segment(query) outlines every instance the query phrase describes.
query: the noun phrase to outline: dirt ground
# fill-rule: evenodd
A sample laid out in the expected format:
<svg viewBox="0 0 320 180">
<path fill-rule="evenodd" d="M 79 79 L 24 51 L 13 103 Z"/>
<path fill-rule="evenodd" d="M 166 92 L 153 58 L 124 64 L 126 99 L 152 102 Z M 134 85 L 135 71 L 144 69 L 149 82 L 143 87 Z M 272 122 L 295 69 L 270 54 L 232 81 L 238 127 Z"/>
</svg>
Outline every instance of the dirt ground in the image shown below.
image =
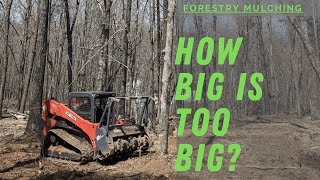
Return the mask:
<svg viewBox="0 0 320 180">
<path fill-rule="evenodd" d="M 247 179 L 281 180 L 286 179 L 299 180 L 312 179 L 316 180 L 320 179 L 320 120 L 311 120 L 311 118 L 297 119 L 293 117 L 283 116 L 271 116 L 257 117 L 255 116 L 234 120 L 230 126 L 228 134 L 224 137 L 218 138 L 210 135 L 200 138 L 192 136 L 190 129 L 184 139 L 178 140 L 178 143 L 188 143 L 193 145 L 193 157 L 196 159 L 198 144 L 207 144 L 206 149 L 207 153 L 210 148 L 212 143 L 220 143 L 224 145 L 227 150 L 227 145 L 238 142 L 241 146 L 241 153 L 236 164 L 236 169 L 233 173 L 228 171 L 230 163 L 229 162 L 231 155 L 226 155 L 224 159 L 222 168 L 219 172 L 213 173 L 208 171 L 207 165 L 208 153 L 205 154 L 203 166 L 201 173 L 194 171 L 195 159 L 192 164 L 192 170 L 187 173 L 179 173 L 177 177 L 180 179 Z M 208 162 L 214 164 L 216 162 Z"/>
<path fill-rule="evenodd" d="M 27 137 L 22 136 L 26 125 L 26 121 L 8 118 L 0 120 L 0 179 L 70 179 L 68 180 L 75 179 L 175 179 L 173 164 L 174 164 L 176 148 L 176 139 L 171 136 L 169 142 L 170 146 L 169 151 L 169 155 L 165 157 L 155 153 L 155 149 L 158 146 L 156 136 L 151 135 L 155 142 L 154 147 L 146 154 L 140 157 L 137 155 L 115 160 L 107 165 L 102 165 L 97 162 L 91 162 L 85 165 L 79 165 L 75 163 L 64 163 L 46 159 L 40 159 L 39 156 L 40 148 L 38 143 L 31 140 Z"/>
<path fill-rule="evenodd" d="M 214 137 L 209 134 L 204 137 L 194 137 L 191 133 L 190 126 L 186 128 L 186 134 L 183 139 L 176 140 L 172 135 L 169 141 L 170 146 L 169 151 L 169 155 L 165 157 L 155 153 L 156 143 L 154 148 L 147 154 L 140 157 L 134 156 L 117 160 L 106 165 L 102 165 L 94 162 L 84 165 L 79 165 L 72 163 L 63 163 L 39 158 L 39 145 L 35 142 L 31 142 L 30 139 L 22 136 L 27 121 L 7 118 L 0 120 L 0 179 L 116 179 L 230 179 L 264 179 L 268 180 L 287 179 L 320 179 L 320 120 L 311 120 L 310 118 L 298 119 L 286 116 L 265 116 L 263 117 L 250 117 L 234 120 L 230 125 L 228 134 L 224 137 Z M 235 172 L 228 172 L 230 154 L 224 158 L 223 167 L 219 172 L 213 173 L 208 171 L 206 161 L 208 154 L 205 154 L 202 172 L 194 172 L 194 163 L 190 172 L 175 174 L 174 169 L 176 154 L 176 143 L 189 143 L 193 145 L 194 151 L 193 156 L 195 159 L 197 152 L 197 145 L 202 143 L 207 144 L 206 149 L 208 151 L 212 143 L 219 143 L 227 145 L 233 143 L 240 143 L 242 149 L 240 157 L 238 158 Z M 153 137 L 157 143 L 156 136 Z"/>
</svg>

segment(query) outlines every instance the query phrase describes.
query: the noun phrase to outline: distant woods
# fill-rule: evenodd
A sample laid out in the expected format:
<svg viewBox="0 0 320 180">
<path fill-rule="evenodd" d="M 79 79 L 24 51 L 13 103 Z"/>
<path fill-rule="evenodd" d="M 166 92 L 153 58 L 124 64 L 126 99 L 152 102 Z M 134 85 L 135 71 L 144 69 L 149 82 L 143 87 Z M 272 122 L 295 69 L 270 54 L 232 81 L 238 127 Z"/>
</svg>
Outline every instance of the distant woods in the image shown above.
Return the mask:
<svg viewBox="0 0 320 180">
<path fill-rule="evenodd" d="M 225 16 L 217 16 L 209 14 L 185 14 L 177 12 L 176 22 L 177 21 L 176 31 L 179 36 L 188 37 L 195 37 L 195 44 L 197 45 L 202 37 L 211 37 L 215 38 L 215 49 L 218 44 L 218 38 L 223 37 L 232 38 L 243 37 L 243 42 L 234 66 L 222 65 L 217 65 L 217 51 L 215 50 L 211 63 L 207 66 L 201 66 L 196 63 L 196 53 L 193 53 L 193 62 L 188 66 L 183 66 L 177 67 L 179 72 L 188 72 L 194 74 L 194 82 L 192 85 L 193 93 L 191 99 L 194 99 L 198 74 L 204 72 L 209 75 L 206 76 L 206 82 L 209 82 L 210 75 L 215 72 L 221 72 L 225 75 L 224 90 L 221 100 L 215 102 L 209 101 L 205 98 L 200 101 L 189 100 L 181 102 L 177 102 L 176 107 L 190 107 L 195 108 L 208 107 L 214 111 L 218 108 L 223 107 L 229 108 L 233 117 L 237 117 L 251 115 L 268 115 L 283 114 L 292 115 L 300 117 L 307 116 L 318 119 L 320 118 L 320 95 L 319 91 L 320 85 L 320 51 L 319 47 L 320 39 L 320 19 L 316 16 L 295 16 L 291 15 L 263 16 L 247 16 L 243 15 Z M 244 72 L 250 74 L 257 72 L 261 72 L 264 76 L 265 80 L 262 86 L 263 90 L 263 98 L 257 102 L 252 102 L 248 100 L 238 101 L 235 98 L 239 82 L 239 75 Z M 245 91 L 247 91 L 252 87 L 247 86 Z M 207 84 L 204 84 L 204 89 L 207 89 Z M 193 52 L 196 52 L 196 45 Z"/>
<path fill-rule="evenodd" d="M 163 63 L 163 50 L 165 46 L 166 23 L 167 11 L 163 9 L 169 2 L 156 0 L 152 1 L 113 1 L 109 0 L 99 1 L 69 0 L 48 0 L 48 7 L 47 30 L 42 28 L 43 8 L 43 2 L 30 0 L 13 0 L 11 1 L 1 1 L 0 10 L 1 29 L 0 33 L 1 47 L 1 86 L 3 94 L 2 101 L 6 99 L 18 100 L 14 107 L 22 111 L 28 111 L 31 107 L 30 98 L 33 94 L 32 83 L 38 73 L 36 68 L 43 44 L 47 46 L 45 61 L 45 66 L 43 90 L 43 98 L 49 98 L 54 97 L 60 101 L 65 100 L 69 91 L 101 90 L 99 91 L 114 91 L 123 96 L 131 94 L 132 95 L 145 94 L 159 97 L 159 85 Z M 42 33 L 46 30 L 46 43 L 42 44 Z M 153 69 L 158 69 L 155 75 Z"/>
</svg>

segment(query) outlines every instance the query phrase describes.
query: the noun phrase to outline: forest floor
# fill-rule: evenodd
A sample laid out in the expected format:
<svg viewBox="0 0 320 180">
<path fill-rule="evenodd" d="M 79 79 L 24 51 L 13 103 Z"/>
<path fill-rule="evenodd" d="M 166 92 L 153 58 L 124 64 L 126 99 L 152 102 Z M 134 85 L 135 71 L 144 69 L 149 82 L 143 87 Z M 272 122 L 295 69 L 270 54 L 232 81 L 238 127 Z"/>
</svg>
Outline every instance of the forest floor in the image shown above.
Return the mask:
<svg viewBox="0 0 320 180">
<path fill-rule="evenodd" d="M 210 148 L 212 143 L 219 143 L 224 145 L 225 153 L 229 144 L 238 143 L 241 145 L 241 153 L 236 163 L 236 168 L 234 172 L 229 172 L 229 168 L 231 155 L 224 155 L 223 164 L 222 169 L 218 172 L 213 173 L 208 171 L 207 166 L 208 153 L 204 154 L 204 161 L 201 173 L 194 171 L 195 160 L 193 162 L 192 170 L 187 173 L 179 173 L 179 179 L 245 179 L 282 180 L 286 179 L 299 180 L 313 179 L 316 180 L 320 179 L 320 120 L 313 120 L 307 117 L 302 119 L 297 119 L 294 117 L 278 115 L 278 116 L 247 117 L 235 120 L 232 120 L 227 135 L 223 137 L 216 137 L 208 135 L 200 138 L 192 135 L 190 130 L 186 132 L 186 136 L 177 143 L 188 143 L 193 145 L 193 157 L 195 159 L 197 154 L 198 144 L 206 144 L 206 153 Z M 216 162 L 208 162 L 214 164 Z"/>
<path fill-rule="evenodd" d="M 274 180 L 281 179 L 319 179 L 320 175 L 320 120 L 311 120 L 310 118 L 298 119 L 287 116 L 265 116 L 261 117 L 250 117 L 234 120 L 230 125 L 228 134 L 224 137 L 214 137 L 209 134 L 201 138 L 192 136 L 190 129 L 185 131 L 186 135 L 185 138 L 177 140 L 172 135 L 169 140 L 169 155 L 165 157 L 155 153 L 155 149 L 158 144 L 147 154 L 140 157 L 134 156 L 113 162 L 108 165 L 102 165 L 95 162 L 91 162 L 85 165 L 79 165 L 72 163 L 63 163 L 54 161 L 47 159 L 39 159 L 39 153 L 40 149 L 39 144 L 28 138 L 22 136 L 26 124 L 26 120 L 19 120 L 8 118 L 0 120 L 0 179 L 116 179 L 228 179 L 270 179 Z M 228 172 L 230 155 L 225 156 L 222 168 L 219 172 L 213 173 L 208 171 L 206 163 L 207 153 L 205 153 L 204 162 L 202 172 L 196 172 L 180 173 L 176 176 L 174 169 L 177 148 L 176 147 L 177 143 L 188 143 L 193 145 L 194 151 L 193 156 L 196 157 L 197 145 L 202 143 L 207 144 L 206 149 L 208 150 L 213 143 L 219 143 L 224 144 L 226 149 L 227 145 L 234 143 L 239 143 L 242 149 L 241 154 L 236 163 L 236 172 Z M 154 135 L 155 143 L 157 141 Z M 194 160 L 192 169 L 194 169 Z"/>
</svg>

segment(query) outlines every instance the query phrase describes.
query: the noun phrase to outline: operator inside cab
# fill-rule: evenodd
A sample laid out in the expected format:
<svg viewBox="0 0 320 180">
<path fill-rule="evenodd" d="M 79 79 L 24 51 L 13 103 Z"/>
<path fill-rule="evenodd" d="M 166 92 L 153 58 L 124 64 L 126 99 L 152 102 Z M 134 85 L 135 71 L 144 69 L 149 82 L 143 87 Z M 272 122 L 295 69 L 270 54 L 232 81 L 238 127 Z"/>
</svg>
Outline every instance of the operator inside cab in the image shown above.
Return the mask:
<svg viewBox="0 0 320 180">
<path fill-rule="evenodd" d="M 77 109 L 78 109 L 79 105 L 78 101 L 77 103 L 77 97 L 76 99 L 75 97 L 71 99 L 71 104 L 72 108 Z"/>
<path fill-rule="evenodd" d="M 119 124 L 124 125 L 125 124 L 124 117 L 125 116 L 116 114 L 115 117 L 116 120 L 116 124 Z"/>
</svg>

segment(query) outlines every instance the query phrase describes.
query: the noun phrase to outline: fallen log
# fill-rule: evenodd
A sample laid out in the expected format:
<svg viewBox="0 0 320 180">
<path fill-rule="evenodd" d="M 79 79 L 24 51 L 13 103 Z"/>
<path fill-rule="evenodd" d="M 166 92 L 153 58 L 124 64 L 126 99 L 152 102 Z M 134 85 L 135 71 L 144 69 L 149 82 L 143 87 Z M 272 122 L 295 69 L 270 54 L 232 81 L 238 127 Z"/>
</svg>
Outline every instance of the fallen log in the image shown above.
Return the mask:
<svg viewBox="0 0 320 180">
<path fill-rule="evenodd" d="M 27 119 L 29 115 L 27 114 L 22 113 L 10 110 L 8 110 L 8 113 L 12 115 L 15 119 Z"/>
<path fill-rule="evenodd" d="M 14 116 L 6 112 L 2 112 L 2 117 L 0 118 L 10 118 Z"/>
</svg>

